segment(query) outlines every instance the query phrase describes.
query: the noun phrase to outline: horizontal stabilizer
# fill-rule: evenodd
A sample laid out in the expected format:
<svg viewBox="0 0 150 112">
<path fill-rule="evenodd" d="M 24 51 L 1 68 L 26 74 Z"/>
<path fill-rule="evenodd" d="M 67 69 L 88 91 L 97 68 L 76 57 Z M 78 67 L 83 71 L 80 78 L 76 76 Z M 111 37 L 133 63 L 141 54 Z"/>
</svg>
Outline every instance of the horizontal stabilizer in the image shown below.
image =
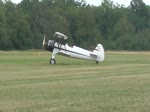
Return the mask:
<svg viewBox="0 0 150 112">
<path fill-rule="evenodd" d="M 90 56 L 97 58 L 98 55 L 94 53 L 90 53 Z"/>
</svg>

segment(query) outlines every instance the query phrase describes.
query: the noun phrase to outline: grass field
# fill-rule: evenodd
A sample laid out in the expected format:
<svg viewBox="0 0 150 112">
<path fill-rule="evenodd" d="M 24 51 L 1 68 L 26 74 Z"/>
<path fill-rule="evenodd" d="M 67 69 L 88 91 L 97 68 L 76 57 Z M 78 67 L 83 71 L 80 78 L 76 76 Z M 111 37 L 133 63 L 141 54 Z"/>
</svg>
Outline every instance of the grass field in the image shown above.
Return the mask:
<svg viewBox="0 0 150 112">
<path fill-rule="evenodd" d="M 48 52 L 29 51 L 25 51 L 19 52 L 20 51 L 5 52 L 1 51 L 0 54 L 0 112 L 150 112 L 150 52 L 106 52 L 106 56 L 105 61 L 97 65 L 93 62 L 86 61 L 73 59 L 60 56 L 56 56 L 57 64 L 55 65 L 50 65 L 49 60 L 51 56 Z"/>
</svg>

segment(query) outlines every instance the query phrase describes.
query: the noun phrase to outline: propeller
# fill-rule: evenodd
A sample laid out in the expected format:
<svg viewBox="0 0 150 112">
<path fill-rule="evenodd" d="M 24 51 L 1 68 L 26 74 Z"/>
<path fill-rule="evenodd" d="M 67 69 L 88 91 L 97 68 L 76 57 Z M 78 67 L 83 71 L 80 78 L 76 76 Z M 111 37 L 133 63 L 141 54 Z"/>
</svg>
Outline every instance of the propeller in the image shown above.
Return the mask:
<svg viewBox="0 0 150 112">
<path fill-rule="evenodd" d="M 45 42 L 45 34 L 43 40 L 42 45 L 42 49 L 43 49 L 46 43 Z"/>
</svg>

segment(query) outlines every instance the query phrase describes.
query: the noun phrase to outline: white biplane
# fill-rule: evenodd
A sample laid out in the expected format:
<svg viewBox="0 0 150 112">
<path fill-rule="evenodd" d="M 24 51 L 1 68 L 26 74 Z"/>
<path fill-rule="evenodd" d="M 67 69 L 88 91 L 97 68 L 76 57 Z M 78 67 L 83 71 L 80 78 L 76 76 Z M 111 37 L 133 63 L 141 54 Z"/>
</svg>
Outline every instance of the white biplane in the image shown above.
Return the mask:
<svg viewBox="0 0 150 112">
<path fill-rule="evenodd" d="M 50 60 L 50 64 L 56 64 L 56 62 L 55 58 L 56 54 L 57 54 L 73 58 L 81 59 L 86 60 L 88 60 L 95 61 L 97 65 L 98 63 L 99 62 L 104 60 L 104 49 L 102 45 L 100 44 L 98 44 L 94 50 L 92 52 L 76 46 L 70 46 L 66 43 L 64 42 L 68 37 L 65 35 L 59 32 L 55 32 L 54 36 L 54 40 L 49 40 L 47 44 L 45 41 L 45 35 L 44 37 L 42 45 L 45 49 L 51 52 L 52 52 L 52 56 Z"/>
</svg>

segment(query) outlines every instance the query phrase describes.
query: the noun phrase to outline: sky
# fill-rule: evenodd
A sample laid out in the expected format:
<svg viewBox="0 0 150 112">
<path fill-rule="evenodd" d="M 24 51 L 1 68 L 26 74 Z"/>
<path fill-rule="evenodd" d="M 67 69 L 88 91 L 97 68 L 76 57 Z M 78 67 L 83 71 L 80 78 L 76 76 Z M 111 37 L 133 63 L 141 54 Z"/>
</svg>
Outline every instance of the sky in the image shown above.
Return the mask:
<svg viewBox="0 0 150 112">
<path fill-rule="evenodd" d="M 111 0 L 115 2 L 113 3 L 117 3 L 122 4 L 126 6 L 129 6 L 131 1 L 132 0 Z M 101 4 L 101 0 L 85 0 L 87 3 L 92 4 L 96 6 L 100 5 Z M 144 3 L 148 5 L 150 5 L 150 0 L 143 0 Z"/>
<path fill-rule="evenodd" d="M 111 0 L 115 2 L 113 3 L 117 3 L 122 4 L 126 6 L 129 6 L 130 5 L 130 1 L 132 0 Z M 97 6 L 101 4 L 101 0 L 85 0 L 87 3 L 92 5 Z M 143 0 L 144 3 L 148 5 L 150 5 L 150 0 Z M 15 3 L 19 3 L 23 0 L 10 0 Z"/>
</svg>

